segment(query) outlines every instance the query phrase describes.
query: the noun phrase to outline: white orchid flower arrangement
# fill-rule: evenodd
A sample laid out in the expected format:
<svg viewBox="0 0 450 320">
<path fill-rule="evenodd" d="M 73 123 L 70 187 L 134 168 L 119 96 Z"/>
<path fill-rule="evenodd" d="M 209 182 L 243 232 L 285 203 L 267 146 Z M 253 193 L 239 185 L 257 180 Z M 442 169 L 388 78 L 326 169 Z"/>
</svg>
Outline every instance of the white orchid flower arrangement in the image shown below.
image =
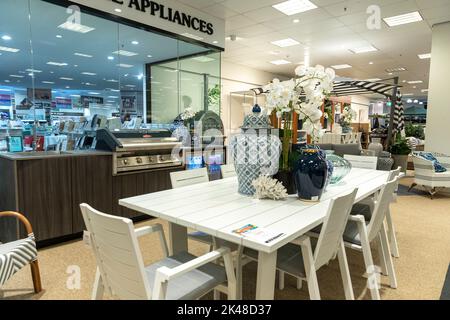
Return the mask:
<svg viewBox="0 0 450 320">
<path fill-rule="evenodd" d="M 182 114 L 180 116 L 181 120 L 186 121 L 190 119 L 195 117 L 197 113 L 191 108 L 186 108 Z"/>
<path fill-rule="evenodd" d="M 290 143 L 292 139 L 292 118 L 293 112 L 297 113 L 303 122 L 303 128 L 312 138 L 313 142 L 323 134 L 321 119 L 323 114 L 320 108 L 323 104 L 324 100 L 333 90 L 333 82 L 336 76 L 335 71 L 330 68 L 325 69 L 322 65 L 318 65 L 315 67 L 300 66 L 295 70 L 296 78 L 282 82 L 278 79 L 274 79 L 270 84 L 264 87 L 266 94 L 266 108 L 269 115 L 275 110 L 278 118 L 284 119 L 284 131 L 283 144 L 282 169 L 289 169 L 288 161 L 290 149 Z"/>
</svg>

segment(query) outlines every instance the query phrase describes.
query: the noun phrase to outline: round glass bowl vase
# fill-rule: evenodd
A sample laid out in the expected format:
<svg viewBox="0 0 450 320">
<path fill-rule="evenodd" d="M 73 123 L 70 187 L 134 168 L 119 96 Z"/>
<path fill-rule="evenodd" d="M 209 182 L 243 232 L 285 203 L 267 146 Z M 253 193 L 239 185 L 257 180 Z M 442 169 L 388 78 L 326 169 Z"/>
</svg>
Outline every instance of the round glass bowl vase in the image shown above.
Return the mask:
<svg viewBox="0 0 450 320">
<path fill-rule="evenodd" d="M 334 151 L 326 151 L 326 159 L 333 164 L 333 172 L 331 178 L 331 184 L 337 184 L 343 180 L 350 172 L 352 168 L 352 166 L 350 162 L 345 159 L 334 154 Z"/>
</svg>

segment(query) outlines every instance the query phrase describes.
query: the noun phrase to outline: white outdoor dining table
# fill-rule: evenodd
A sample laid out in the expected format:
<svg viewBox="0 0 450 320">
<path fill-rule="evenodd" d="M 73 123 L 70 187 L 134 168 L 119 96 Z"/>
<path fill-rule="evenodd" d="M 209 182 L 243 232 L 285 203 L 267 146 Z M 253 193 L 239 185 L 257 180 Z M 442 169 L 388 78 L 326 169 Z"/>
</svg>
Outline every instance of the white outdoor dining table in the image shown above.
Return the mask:
<svg viewBox="0 0 450 320">
<path fill-rule="evenodd" d="M 211 235 L 218 238 L 259 251 L 256 299 L 261 300 L 273 300 L 274 296 L 276 269 L 277 250 L 283 246 L 321 224 L 326 214 L 332 198 L 357 188 L 359 189 L 355 202 L 358 202 L 380 190 L 387 181 L 389 172 L 360 169 L 352 169 L 349 175 L 338 185 L 330 185 L 322 197 L 321 201 L 316 203 L 302 202 L 295 195 L 283 201 L 259 200 L 237 194 L 238 184 L 237 178 L 232 178 L 205 183 L 119 200 L 120 205 L 139 212 L 168 221 L 170 225 L 169 232 L 171 250 L 172 254 L 187 250 L 187 228 L 191 228 Z M 255 225 L 272 233 L 284 235 L 268 244 L 240 236 L 232 231 L 250 224 Z"/>
</svg>

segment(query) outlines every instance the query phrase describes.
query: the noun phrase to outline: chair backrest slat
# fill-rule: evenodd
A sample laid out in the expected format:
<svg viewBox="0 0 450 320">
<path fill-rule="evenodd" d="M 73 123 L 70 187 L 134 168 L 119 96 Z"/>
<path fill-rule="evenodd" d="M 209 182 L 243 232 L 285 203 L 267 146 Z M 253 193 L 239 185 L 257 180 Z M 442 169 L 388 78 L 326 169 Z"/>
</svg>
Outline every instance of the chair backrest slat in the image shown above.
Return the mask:
<svg viewBox="0 0 450 320">
<path fill-rule="evenodd" d="M 109 291 L 120 299 L 127 300 L 134 299 L 147 300 L 151 299 L 151 289 L 149 286 L 145 272 L 142 256 L 140 252 L 136 235 L 135 235 L 133 222 L 129 219 L 122 218 L 104 214 L 83 203 L 81 209 L 86 226 L 91 235 L 92 246 L 104 285 Z"/>
<path fill-rule="evenodd" d="M 209 178 L 208 173 L 206 168 L 200 168 L 202 169 L 189 170 L 185 171 L 173 172 L 170 175 L 172 186 L 174 189 L 201 183 L 209 182 Z"/>
<path fill-rule="evenodd" d="M 226 179 L 227 178 L 235 177 L 237 175 L 235 167 L 233 164 L 228 164 L 230 165 L 222 165 L 221 168 L 222 178 Z"/>
<path fill-rule="evenodd" d="M 335 257 L 349 218 L 355 199 L 357 192 L 357 188 L 353 192 L 332 200 L 328 213 L 323 224 L 314 255 L 315 259 L 315 266 L 317 270 L 328 262 Z"/>
<path fill-rule="evenodd" d="M 376 157 L 364 156 L 344 155 L 344 158 L 349 161 L 352 165 L 353 168 L 368 169 L 376 170 L 377 168 L 378 158 Z"/>
<path fill-rule="evenodd" d="M 371 220 L 368 227 L 368 233 L 369 241 L 373 241 L 380 231 L 388 210 L 389 206 L 393 200 L 395 191 L 398 185 L 398 177 L 386 184 L 382 189 L 377 198 L 373 212 Z"/>
</svg>

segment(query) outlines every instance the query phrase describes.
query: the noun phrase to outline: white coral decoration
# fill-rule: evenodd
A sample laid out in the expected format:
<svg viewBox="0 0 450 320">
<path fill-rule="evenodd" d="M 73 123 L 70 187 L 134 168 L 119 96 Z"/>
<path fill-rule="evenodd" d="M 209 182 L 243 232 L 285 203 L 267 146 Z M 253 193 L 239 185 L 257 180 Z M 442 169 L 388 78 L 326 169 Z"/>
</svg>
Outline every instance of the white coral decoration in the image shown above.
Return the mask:
<svg viewBox="0 0 450 320">
<path fill-rule="evenodd" d="M 190 119 L 194 117 L 197 113 L 191 108 L 186 108 L 182 114 L 181 115 L 181 120 L 185 121 Z"/>
<path fill-rule="evenodd" d="M 282 183 L 270 177 L 266 176 L 262 176 L 257 179 L 253 181 L 252 185 L 254 186 L 256 190 L 255 197 L 258 199 L 266 199 L 281 200 L 287 198 L 288 194 L 286 189 Z"/>
<path fill-rule="evenodd" d="M 266 106 L 268 113 L 270 113 L 275 109 L 278 117 L 281 117 L 282 113 L 294 110 L 303 121 L 303 128 L 309 134 L 315 137 L 320 137 L 323 133 L 320 120 L 323 114 L 320 109 L 326 96 L 333 91 L 333 82 L 335 78 L 335 71 L 329 68 L 325 69 L 321 64 L 314 67 L 299 66 L 295 71 L 297 78 L 282 83 L 278 79 L 274 79 L 272 83 L 266 86 L 264 90 L 268 92 Z"/>
</svg>

